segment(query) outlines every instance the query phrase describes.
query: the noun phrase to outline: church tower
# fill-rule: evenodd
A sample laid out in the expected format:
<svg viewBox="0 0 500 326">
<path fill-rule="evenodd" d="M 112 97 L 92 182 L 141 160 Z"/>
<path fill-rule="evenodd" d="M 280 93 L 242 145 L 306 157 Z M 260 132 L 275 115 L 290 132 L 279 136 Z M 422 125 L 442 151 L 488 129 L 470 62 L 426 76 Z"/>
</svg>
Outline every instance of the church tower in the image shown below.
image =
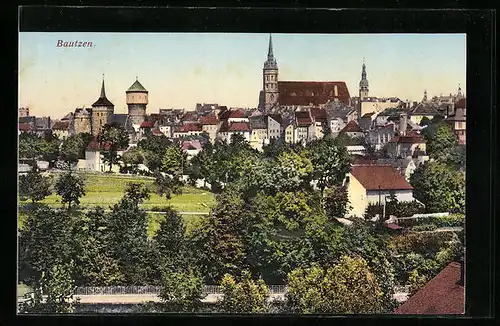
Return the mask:
<svg viewBox="0 0 500 326">
<path fill-rule="evenodd" d="M 268 51 L 267 60 L 264 64 L 263 71 L 263 102 L 266 112 L 270 110 L 278 101 L 278 68 L 277 63 L 274 57 L 273 52 L 272 36 L 270 34 L 269 39 L 269 47 Z"/>
<path fill-rule="evenodd" d="M 91 115 L 92 123 L 92 133 L 94 136 L 98 135 L 102 128 L 106 124 L 110 124 L 112 120 L 114 113 L 114 105 L 106 98 L 104 82 L 104 74 L 103 77 L 101 91 L 99 99 L 92 105 L 92 111 Z"/>
<path fill-rule="evenodd" d="M 427 92 L 428 91 L 424 90 L 424 95 L 422 101 L 422 102 L 426 103 L 424 102 L 427 102 L 428 98 L 427 97 Z"/>
<path fill-rule="evenodd" d="M 463 99 L 462 90 L 460 84 L 459 84 L 457 95 L 457 100 L 461 99 L 462 97 Z"/>
<path fill-rule="evenodd" d="M 128 108 L 128 118 L 131 124 L 135 131 L 139 131 L 140 124 L 146 120 L 146 107 L 148 103 L 148 91 L 141 85 L 136 76 L 136 80 L 130 87 L 126 92 L 126 101 Z"/>
<path fill-rule="evenodd" d="M 359 97 L 360 101 L 361 101 L 368 97 L 369 91 L 369 86 L 367 78 L 366 70 L 366 66 L 364 60 L 363 58 L 363 60 L 361 79 L 359 83 Z"/>
</svg>

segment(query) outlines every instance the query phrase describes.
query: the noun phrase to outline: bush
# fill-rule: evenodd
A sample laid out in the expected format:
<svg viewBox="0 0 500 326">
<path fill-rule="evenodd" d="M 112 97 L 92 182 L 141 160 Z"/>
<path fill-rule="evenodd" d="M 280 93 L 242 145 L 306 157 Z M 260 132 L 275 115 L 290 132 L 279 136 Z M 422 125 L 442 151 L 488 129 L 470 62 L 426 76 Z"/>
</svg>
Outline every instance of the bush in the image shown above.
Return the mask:
<svg viewBox="0 0 500 326">
<path fill-rule="evenodd" d="M 392 240 L 389 245 L 390 248 L 401 254 L 412 253 L 410 252 L 421 254 L 425 256 L 433 255 L 439 251 L 448 241 L 452 240 L 454 234 L 451 232 L 429 233 L 419 233 L 411 232 L 406 234 L 395 236 Z"/>
<path fill-rule="evenodd" d="M 429 218 L 431 219 L 433 224 L 437 225 L 437 227 L 463 227 L 465 222 L 465 215 L 459 214 L 451 214 L 453 215 L 445 216 L 436 216 Z"/>
<path fill-rule="evenodd" d="M 424 213 L 425 207 L 415 200 L 411 202 L 388 202 L 386 205 L 386 217 L 393 215 L 397 217 L 409 217 L 416 214 Z M 365 217 L 366 219 L 373 218 L 376 214 L 383 215 L 383 205 L 373 204 L 369 204 L 366 210 Z"/>
<path fill-rule="evenodd" d="M 150 207 L 150 211 L 160 212 L 164 212 L 169 210 L 171 208 L 168 206 L 153 206 L 151 209 Z"/>
</svg>

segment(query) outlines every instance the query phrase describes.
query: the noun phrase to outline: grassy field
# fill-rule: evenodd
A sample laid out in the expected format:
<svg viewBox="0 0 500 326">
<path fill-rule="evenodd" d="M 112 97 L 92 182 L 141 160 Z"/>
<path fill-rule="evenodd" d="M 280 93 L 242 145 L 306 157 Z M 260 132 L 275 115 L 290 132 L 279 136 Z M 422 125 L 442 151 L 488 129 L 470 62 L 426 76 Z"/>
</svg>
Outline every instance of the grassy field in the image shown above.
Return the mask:
<svg viewBox="0 0 500 326">
<path fill-rule="evenodd" d="M 98 174 L 81 174 L 85 180 L 85 185 L 86 195 L 80 199 L 80 207 L 84 208 L 96 206 L 101 206 L 107 210 L 110 206 L 116 203 L 122 198 L 126 184 L 130 182 L 143 183 L 152 186 L 153 182 L 153 178 L 130 176 Z M 141 207 L 146 210 L 150 210 L 156 207 L 165 207 L 169 206 L 180 212 L 187 212 L 208 213 L 215 202 L 213 194 L 208 191 L 199 189 L 192 187 L 183 187 L 183 193 L 180 195 L 175 195 L 169 201 L 153 193 L 150 199 L 141 204 Z M 164 217 L 159 213 L 148 213 L 150 220 L 148 232 L 151 236 L 159 228 L 159 221 Z M 59 196 L 52 194 L 40 202 L 55 207 L 63 207 Z M 19 211 L 18 218 L 18 227 L 22 228 L 25 216 L 25 213 Z M 192 220 L 198 215 L 183 215 L 187 225 Z M 20 206 L 30 201 L 19 201 Z"/>
</svg>

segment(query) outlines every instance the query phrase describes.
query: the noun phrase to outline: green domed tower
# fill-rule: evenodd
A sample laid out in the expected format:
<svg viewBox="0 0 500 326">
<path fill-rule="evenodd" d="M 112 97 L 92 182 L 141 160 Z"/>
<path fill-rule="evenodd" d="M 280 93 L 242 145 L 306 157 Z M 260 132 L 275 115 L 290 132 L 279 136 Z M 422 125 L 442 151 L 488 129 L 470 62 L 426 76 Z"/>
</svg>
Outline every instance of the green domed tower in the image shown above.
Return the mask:
<svg viewBox="0 0 500 326">
<path fill-rule="evenodd" d="M 126 101 L 128 108 L 128 112 L 129 120 L 133 128 L 137 131 L 141 123 L 145 121 L 146 117 L 146 107 L 148 103 L 148 92 L 137 79 L 130 87 L 126 92 Z"/>
</svg>

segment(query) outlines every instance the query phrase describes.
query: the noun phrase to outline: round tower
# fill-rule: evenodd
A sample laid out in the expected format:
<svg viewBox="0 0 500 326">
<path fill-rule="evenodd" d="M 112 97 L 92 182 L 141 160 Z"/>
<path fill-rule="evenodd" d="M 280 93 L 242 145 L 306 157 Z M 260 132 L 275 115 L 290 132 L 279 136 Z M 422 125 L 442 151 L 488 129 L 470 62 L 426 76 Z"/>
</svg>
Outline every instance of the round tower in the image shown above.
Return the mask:
<svg viewBox="0 0 500 326">
<path fill-rule="evenodd" d="M 141 123 L 145 121 L 146 117 L 146 107 L 148 103 L 148 92 L 141 84 L 136 77 L 136 80 L 126 92 L 126 101 L 128 108 L 128 117 L 131 124 L 137 132 Z"/>
<path fill-rule="evenodd" d="M 92 135 L 98 135 L 102 128 L 106 124 L 110 124 L 112 121 L 114 113 L 114 105 L 106 98 L 104 82 L 104 74 L 102 84 L 100 96 L 96 102 L 92 106 Z"/>
<path fill-rule="evenodd" d="M 270 34 L 269 40 L 269 44 L 267 60 L 264 64 L 263 71 L 263 96 L 264 106 L 266 111 L 270 110 L 278 101 L 278 68 L 277 63 L 274 57 L 273 52 L 272 36 Z"/>
<path fill-rule="evenodd" d="M 74 132 L 75 134 L 84 133 L 92 133 L 91 115 L 89 111 L 89 109 L 81 108 L 77 108 L 75 111 L 73 118 L 73 124 Z"/>
</svg>

